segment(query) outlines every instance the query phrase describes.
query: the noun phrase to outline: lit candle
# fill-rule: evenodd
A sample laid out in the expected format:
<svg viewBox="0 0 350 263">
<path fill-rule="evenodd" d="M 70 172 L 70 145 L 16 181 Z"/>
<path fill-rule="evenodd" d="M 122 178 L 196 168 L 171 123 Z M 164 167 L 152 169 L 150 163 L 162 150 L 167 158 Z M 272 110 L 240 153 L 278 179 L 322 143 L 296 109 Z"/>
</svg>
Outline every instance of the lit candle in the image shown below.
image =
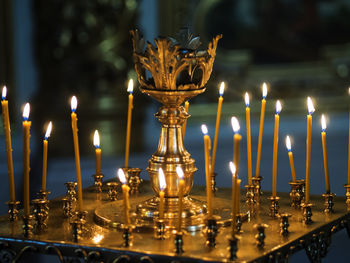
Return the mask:
<svg viewBox="0 0 350 263">
<path fill-rule="evenodd" d="M 6 143 L 7 164 L 8 166 L 8 176 L 9 184 L 10 200 L 11 202 L 15 202 L 15 195 L 14 174 L 13 164 L 12 153 L 11 134 L 9 116 L 8 101 L 6 100 L 7 90 L 6 86 L 4 86 L 2 90 L 2 99 L 1 103 L 2 107 L 2 113 L 4 130 Z"/>
<path fill-rule="evenodd" d="M 212 195 L 211 186 L 211 182 L 210 163 L 210 138 L 208 134 L 208 130 L 206 125 L 203 124 L 201 127 L 203 135 L 204 143 L 205 163 L 206 184 L 207 198 L 207 204 L 208 218 L 211 219 L 212 217 L 212 200 L 211 193 Z"/>
<path fill-rule="evenodd" d="M 307 122 L 307 138 L 306 145 L 307 143 L 306 156 L 306 171 L 305 190 L 305 203 L 307 204 L 309 203 L 309 199 L 310 179 L 310 170 L 311 150 L 311 141 L 312 121 L 312 114 L 314 113 L 315 109 L 313 105 L 312 101 L 310 97 L 308 97 L 307 100 L 308 109 Z"/>
<path fill-rule="evenodd" d="M 250 116 L 249 97 L 249 95 L 246 91 L 245 95 L 246 113 L 246 121 L 247 139 L 247 156 L 248 174 L 248 184 L 251 185 L 252 183 L 252 170 L 251 147 L 251 135 Z"/>
<path fill-rule="evenodd" d="M 324 163 L 325 180 L 326 186 L 326 193 L 330 193 L 330 183 L 329 178 L 328 159 L 327 151 L 326 134 L 326 120 L 324 115 L 322 114 L 321 118 L 322 130 L 321 134 L 322 138 L 323 157 Z"/>
<path fill-rule="evenodd" d="M 242 137 L 239 133 L 240 127 L 239 123 L 236 117 L 232 117 L 231 120 L 232 130 L 233 128 L 234 134 L 234 138 L 233 136 L 234 142 L 234 147 L 233 160 L 233 164 L 234 162 L 238 175 L 239 169 L 239 164 L 240 146 L 240 142 L 242 138 Z"/>
<path fill-rule="evenodd" d="M 123 197 L 124 207 L 125 224 L 128 225 L 130 225 L 130 220 L 129 211 L 130 207 L 129 200 L 129 194 L 130 188 L 127 184 L 127 181 L 123 170 L 119 168 L 118 171 L 118 175 L 119 179 L 122 184 Z"/>
<path fill-rule="evenodd" d="M 185 139 L 186 127 L 187 123 L 187 119 L 186 118 L 182 126 L 182 134 L 183 140 Z M 184 104 L 185 112 L 188 113 L 189 107 L 189 101 L 186 101 Z"/>
<path fill-rule="evenodd" d="M 236 211 L 237 217 L 240 213 L 240 191 L 241 179 L 238 178 L 238 174 L 237 176 L 236 181 L 236 188 L 235 192 L 236 198 Z"/>
<path fill-rule="evenodd" d="M 31 215 L 30 214 L 30 203 L 29 198 L 30 200 L 29 187 L 29 182 L 30 160 L 30 133 L 31 121 L 28 121 L 30 111 L 30 107 L 29 103 L 26 103 L 23 113 L 23 145 L 24 161 L 23 165 L 24 177 L 24 214 L 27 216 Z"/>
<path fill-rule="evenodd" d="M 97 130 L 95 130 L 93 144 L 94 142 L 96 157 L 96 175 L 102 174 L 101 173 L 101 153 L 100 142 L 100 138 L 99 134 Z"/>
<path fill-rule="evenodd" d="M 47 162 L 48 144 L 48 139 L 50 136 L 52 128 L 52 122 L 50 121 L 47 128 L 43 142 L 43 161 L 42 178 L 42 191 L 44 192 L 46 191 L 46 187 L 47 169 Z"/>
<path fill-rule="evenodd" d="M 223 95 L 225 87 L 225 83 L 223 82 L 221 82 L 219 90 L 218 108 L 217 110 L 216 123 L 215 134 L 214 138 L 212 155 L 211 168 L 211 172 L 214 173 L 215 171 L 215 167 L 216 155 L 218 138 L 220 122 L 222 107 L 223 99 Z"/>
<path fill-rule="evenodd" d="M 159 206 L 159 217 L 160 219 L 164 218 L 164 197 L 165 193 L 164 191 L 166 187 L 166 182 L 164 173 L 162 168 L 160 168 L 159 171 L 159 184 L 160 190 L 159 195 L 160 199 Z"/>
<path fill-rule="evenodd" d="M 262 142 L 264 123 L 265 109 L 266 105 L 267 87 L 266 83 L 263 83 L 262 88 L 262 96 L 261 107 L 260 124 L 258 142 L 257 158 L 256 167 L 256 172 L 255 176 L 258 177 L 260 176 L 260 166 L 261 158 Z"/>
<path fill-rule="evenodd" d="M 237 199 L 236 192 L 236 178 L 237 180 L 236 171 L 236 167 L 234 163 L 230 161 L 229 166 L 230 170 L 232 174 L 232 212 L 232 232 L 233 236 L 235 234 L 236 226 L 237 207 L 237 206 L 236 197 Z"/>
<path fill-rule="evenodd" d="M 295 167 L 294 165 L 293 154 L 291 147 L 291 141 L 289 136 L 286 136 L 286 147 L 288 151 L 288 154 L 290 165 L 292 177 L 293 182 L 297 181 L 296 180 Z"/>
<path fill-rule="evenodd" d="M 273 162 L 272 181 L 272 196 L 275 197 L 276 197 L 277 189 L 276 190 L 277 184 L 277 159 L 278 143 L 279 123 L 279 114 L 282 108 L 281 104 L 279 100 L 277 100 L 276 105 L 275 124 L 274 131 L 274 135 L 273 154 Z"/>
<path fill-rule="evenodd" d="M 134 80 L 130 79 L 128 85 L 127 93 L 128 92 L 129 92 L 128 101 L 128 109 L 127 122 L 126 141 L 125 160 L 125 168 L 129 167 L 129 154 L 130 142 L 131 124 L 132 117 L 133 101 L 133 81 Z"/>
<path fill-rule="evenodd" d="M 71 115 L 72 129 L 74 145 L 75 158 L 76 170 L 77 181 L 78 191 L 78 209 L 81 213 L 83 210 L 83 206 L 82 187 L 81 174 L 80 163 L 79 144 L 78 137 L 77 116 L 76 112 L 77 106 L 77 99 L 74 95 L 71 100 L 71 108 L 72 112 Z"/>
<path fill-rule="evenodd" d="M 177 231 L 180 232 L 181 232 L 182 226 L 182 220 L 183 202 L 183 194 L 185 182 L 184 179 L 184 174 L 182 169 L 180 168 L 182 167 L 176 167 L 176 171 L 179 178 L 178 189 L 178 198 L 179 202 L 178 211 L 179 218 L 178 219 L 178 224 Z"/>
</svg>

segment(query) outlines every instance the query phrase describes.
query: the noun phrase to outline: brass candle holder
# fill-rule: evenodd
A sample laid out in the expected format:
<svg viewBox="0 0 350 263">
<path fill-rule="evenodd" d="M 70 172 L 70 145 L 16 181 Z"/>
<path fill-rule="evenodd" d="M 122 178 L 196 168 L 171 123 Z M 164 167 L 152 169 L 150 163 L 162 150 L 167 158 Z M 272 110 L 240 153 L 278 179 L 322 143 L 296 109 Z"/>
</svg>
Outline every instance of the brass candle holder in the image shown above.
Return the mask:
<svg viewBox="0 0 350 263">
<path fill-rule="evenodd" d="M 72 229 L 73 238 L 74 242 L 78 242 L 82 237 L 86 236 L 87 232 L 86 221 L 87 213 L 88 215 L 87 211 L 79 211 L 75 213 L 75 217 L 72 221 L 71 223 Z"/>
<path fill-rule="evenodd" d="M 289 217 L 293 216 L 292 215 L 288 213 L 283 213 L 279 215 L 281 221 L 280 222 L 280 234 L 284 236 L 287 236 L 289 234 L 289 230 L 288 229 L 290 225 L 289 224 Z"/>
<path fill-rule="evenodd" d="M 239 234 L 241 233 L 241 229 L 243 222 L 243 218 L 241 217 L 243 217 L 241 213 L 238 213 L 236 217 L 236 233 Z"/>
<path fill-rule="evenodd" d="M 142 170 L 139 168 L 126 168 L 122 169 L 127 172 L 126 173 L 128 180 L 128 184 L 130 187 L 130 194 L 134 194 L 139 193 L 139 188 L 142 181 L 142 179 L 140 179 L 140 174 Z"/>
<path fill-rule="evenodd" d="M 228 246 L 229 254 L 229 260 L 232 261 L 236 260 L 237 259 L 238 243 L 239 240 L 238 237 L 235 235 L 232 236 L 232 235 L 228 238 L 229 244 L 229 248 Z"/>
<path fill-rule="evenodd" d="M 8 209 L 9 221 L 12 222 L 16 221 L 18 218 L 18 212 L 19 212 L 17 208 L 20 203 L 19 201 L 9 201 L 5 203 L 8 205 Z"/>
<path fill-rule="evenodd" d="M 95 174 L 93 175 L 94 181 L 94 186 L 95 190 L 97 193 L 101 193 L 102 191 L 102 187 L 103 183 L 102 182 L 104 176 L 101 172 L 101 174 Z"/>
<path fill-rule="evenodd" d="M 163 240 L 169 237 L 168 232 L 168 227 L 163 219 L 156 218 L 154 221 L 155 222 L 154 231 L 154 238 L 156 239 Z"/>
<path fill-rule="evenodd" d="M 123 225 L 122 229 L 123 233 L 122 235 L 123 239 L 123 245 L 124 247 L 128 247 L 132 246 L 133 238 L 132 234 L 133 226 L 129 225 Z"/>
<path fill-rule="evenodd" d="M 117 188 L 119 184 L 116 182 L 108 182 L 107 185 L 108 192 L 107 195 L 109 200 L 112 201 L 116 201 L 118 199 L 118 195 Z"/>
<path fill-rule="evenodd" d="M 261 223 L 259 224 L 255 224 L 254 227 L 258 232 L 255 236 L 256 242 L 256 246 L 257 244 L 258 248 L 263 248 L 265 244 L 265 240 L 266 236 L 265 233 L 265 229 L 269 226 L 266 224 Z"/>
<path fill-rule="evenodd" d="M 211 173 L 211 189 L 214 194 L 218 189 L 216 186 L 216 179 L 217 173 L 213 172 L 215 173 Z"/>
<path fill-rule="evenodd" d="M 326 213 L 334 213 L 334 208 L 333 210 L 334 204 L 334 199 L 336 195 L 333 193 L 326 193 L 321 195 L 324 197 L 324 208 L 325 206 L 324 211 Z"/>
<path fill-rule="evenodd" d="M 346 199 L 346 204 L 349 211 L 350 209 L 350 184 L 345 184 L 344 186 L 346 189 L 346 195 L 345 193 Z"/>
<path fill-rule="evenodd" d="M 301 206 L 302 208 L 303 222 L 308 225 L 309 223 L 310 225 L 313 221 L 312 220 L 312 204 L 310 203 L 303 203 Z"/>
<path fill-rule="evenodd" d="M 34 228 L 37 233 L 40 233 L 46 230 L 47 228 L 47 222 L 49 213 L 48 212 L 47 208 L 48 204 L 48 200 L 40 199 L 34 199 L 33 201 L 32 199 L 33 208 L 33 212 L 35 221 Z"/>
<path fill-rule="evenodd" d="M 175 253 L 179 255 L 182 255 L 180 254 L 184 253 L 183 246 L 184 245 L 183 240 L 183 232 L 181 231 L 176 231 L 175 234 L 174 242 L 175 248 Z"/>
<path fill-rule="evenodd" d="M 260 203 L 261 197 L 263 193 L 262 194 L 261 182 L 263 178 L 262 176 L 253 176 L 252 179 L 252 183 L 254 187 L 254 200 L 256 203 Z"/>
<path fill-rule="evenodd" d="M 246 203 L 249 204 L 254 204 L 255 202 L 254 194 L 255 186 L 253 185 L 245 185 L 246 191 Z"/>
<path fill-rule="evenodd" d="M 296 180 L 294 183 L 293 181 L 289 182 L 289 183 L 291 187 L 290 198 L 291 202 L 291 206 L 295 208 L 300 208 L 301 204 L 302 203 L 304 198 L 305 184 L 305 180 Z"/>
<path fill-rule="evenodd" d="M 216 236 L 217 236 L 219 231 L 218 230 L 217 220 L 214 218 L 210 218 L 212 219 L 207 219 L 206 226 L 206 227 L 203 232 L 206 238 L 206 245 L 209 247 L 215 247 L 216 245 Z"/>
<path fill-rule="evenodd" d="M 48 197 L 51 193 L 50 191 L 46 191 L 40 190 L 38 194 L 38 198 L 46 201 L 45 203 L 45 207 L 44 207 L 48 214 L 49 210 L 49 205 L 50 201 L 49 201 Z"/>
<path fill-rule="evenodd" d="M 66 182 L 65 185 L 67 189 L 66 197 L 62 198 L 63 202 L 63 213 L 64 217 L 68 218 L 72 218 L 75 214 L 76 205 L 77 197 L 76 190 L 77 183 L 75 182 Z"/>
<path fill-rule="evenodd" d="M 27 238 L 31 237 L 33 233 L 32 234 L 33 225 L 32 227 L 32 222 L 33 216 L 31 215 L 23 215 L 22 217 L 23 223 L 23 227 L 22 225 L 24 237 Z"/>
<path fill-rule="evenodd" d="M 281 199 L 277 196 L 271 196 L 268 198 L 271 202 L 270 209 L 270 215 L 273 219 L 274 218 L 278 217 L 279 211 L 279 199 Z"/>
</svg>

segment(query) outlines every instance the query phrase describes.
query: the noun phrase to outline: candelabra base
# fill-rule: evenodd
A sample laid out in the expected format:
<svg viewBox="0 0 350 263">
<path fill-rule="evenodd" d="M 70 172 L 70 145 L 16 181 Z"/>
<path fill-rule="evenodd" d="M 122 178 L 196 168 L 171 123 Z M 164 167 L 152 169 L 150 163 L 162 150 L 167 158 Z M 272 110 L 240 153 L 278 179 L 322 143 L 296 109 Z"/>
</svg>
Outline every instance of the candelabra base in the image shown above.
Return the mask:
<svg viewBox="0 0 350 263">
<path fill-rule="evenodd" d="M 102 180 L 104 176 L 103 174 L 95 174 L 92 176 L 94 179 L 94 189 L 97 193 L 101 193 L 102 191 Z"/>
<path fill-rule="evenodd" d="M 18 212 L 19 212 L 17 208 L 17 206 L 21 203 L 18 201 L 9 201 L 5 203 L 8 205 L 9 209 L 8 208 L 9 221 L 12 222 L 16 221 L 18 218 Z"/>
<path fill-rule="evenodd" d="M 333 210 L 334 204 L 334 199 L 336 195 L 333 193 L 326 193 L 322 195 L 324 198 L 324 208 L 325 206 L 324 211 L 326 213 L 334 213 L 334 208 Z"/>
</svg>

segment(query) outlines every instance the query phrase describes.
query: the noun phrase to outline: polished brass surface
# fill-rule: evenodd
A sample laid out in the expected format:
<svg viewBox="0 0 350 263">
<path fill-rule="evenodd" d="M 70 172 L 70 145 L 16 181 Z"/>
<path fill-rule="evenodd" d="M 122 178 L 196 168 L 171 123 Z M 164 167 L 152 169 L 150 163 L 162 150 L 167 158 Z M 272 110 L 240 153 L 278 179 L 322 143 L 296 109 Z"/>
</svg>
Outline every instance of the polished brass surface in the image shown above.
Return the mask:
<svg viewBox="0 0 350 263">
<path fill-rule="evenodd" d="M 9 208 L 8 209 L 9 221 L 12 222 L 17 220 L 18 218 L 18 208 L 17 208 L 20 203 L 19 201 L 9 201 L 5 203 L 7 204 Z"/>
<path fill-rule="evenodd" d="M 77 256 L 74 251 L 79 248 L 89 253 L 100 253 L 100 262 L 111 262 L 120 256 L 127 255 L 136 261 L 145 256 L 165 262 L 178 261 L 205 261 L 226 262 L 230 256 L 228 249 L 232 231 L 230 227 L 219 226 L 219 233 L 216 238 L 216 244 L 215 249 L 209 249 L 205 245 L 206 239 L 199 230 L 190 234 L 183 233 L 183 244 L 184 253 L 178 257 L 174 251 L 174 236 L 163 240 L 154 239 L 154 229 L 149 231 L 136 228 L 133 232 L 133 245 L 127 248 L 123 247 L 123 233 L 107 227 L 102 227 L 94 223 L 94 209 L 112 202 L 108 201 L 107 192 L 95 193 L 92 188 L 84 190 L 84 208 L 89 212 L 86 218 L 86 225 L 91 231 L 90 237 L 81 237 L 76 244 L 72 235 L 72 231 L 69 219 L 64 218 L 62 208 L 62 198 L 55 199 L 50 201 L 50 215 L 47 223 L 48 231 L 39 235 L 35 233 L 31 238 L 24 238 L 21 228 L 21 222 L 9 222 L 7 214 L 0 217 L 0 242 L 8 243 L 8 248 L 18 252 L 26 246 L 34 246 L 39 253 L 46 253 L 45 246 L 57 247 L 64 255 Z M 350 214 L 347 210 L 344 197 L 337 197 L 335 213 L 324 214 L 324 200 L 322 196 L 309 196 L 313 204 L 313 223 L 309 225 L 304 225 L 302 211 L 290 207 L 289 193 L 277 193 L 280 197 L 280 211 L 292 214 L 289 220 L 289 234 L 285 237 L 280 235 L 280 220 L 270 218 L 269 213 L 270 202 L 266 197 L 271 193 L 265 193 L 261 198 L 261 204 L 255 208 L 261 213 L 256 212 L 259 216 L 251 216 L 242 226 L 242 232 L 238 235 L 240 239 L 237 244 L 237 257 L 239 261 L 254 262 L 263 262 L 278 255 L 287 256 L 302 249 L 312 247 L 315 241 L 314 236 L 322 238 L 321 231 L 327 237 L 350 225 Z M 222 188 L 216 194 L 213 201 L 216 206 L 227 207 L 230 215 L 231 199 L 231 188 Z M 264 250 L 257 249 L 254 238 L 258 231 L 253 226 L 262 221 L 270 226 L 265 229 Z M 147 199 L 151 196 L 152 190 L 148 182 L 144 182 L 141 193 L 137 196 L 131 196 L 131 202 L 137 198 Z M 199 200 L 205 200 L 204 188 L 194 186 L 191 193 Z M 240 207 L 242 212 L 247 210 L 245 201 L 241 199 Z M 242 189 L 241 197 L 245 194 Z"/>
<path fill-rule="evenodd" d="M 123 168 L 126 172 L 128 179 L 128 183 L 130 187 L 130 194 L 135 194 L 139 193 L 139 188 L 140 184 L 142 181 L 142 179 L 140 179 L 140 174 L 142 170 L 143 169 L 137 168 Z"/>
<path fill-rule="evenodd" d="M 100 192 L 102 192 L 102 180 L 104 176 L 103 174 L 95 174 L 92 176 L 94 179 L 94 183 L 95 191 Z"/>
<path fill-rule="evenodd" d="M 322 195 L 324 198 L 324 212 L 327 213 L 333 213 L 334 211 L 333 206 L 334 208 L 334 199 L 336 195 L 333 193 L 326 193 Z"/>
<path fill-rule="evenodd" d="M 304 197 L 305 184 L 305 180 L 296 180 L 294 183 L 293 181 L 289 182 L 289 183 L 291 187 L 290 196 L 291 202 L 291 206 L 295 208 L 300 208 L 301 205 L 303 201 Z"/>
</svg>

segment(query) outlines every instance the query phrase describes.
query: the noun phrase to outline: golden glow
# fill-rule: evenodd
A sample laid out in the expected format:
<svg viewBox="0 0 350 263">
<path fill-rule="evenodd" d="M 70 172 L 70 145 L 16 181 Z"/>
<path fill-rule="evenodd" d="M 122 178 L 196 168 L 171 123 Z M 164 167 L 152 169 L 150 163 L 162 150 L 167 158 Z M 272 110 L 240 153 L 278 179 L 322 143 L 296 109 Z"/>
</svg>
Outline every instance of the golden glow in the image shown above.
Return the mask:
<svg viewBox="0 0 350 263">
<path fill-rule="evenodd" d="M 176 168 L 176 172 L 180 180 L 183 180 L 184 179 L 184 175 L 183 171 L 181 167 L 177 166 Z"/>
<path fill-rule="evenodd" d="M 229 165 L 230 170 L 233 176 L 236 174 L 236 167 L 234 163 L 232 162 L 230 162 Z"/>
<path fill-rule="evenodd" d="M 222 96 L 223 96 L 225 87 L 225 83 L 223 82 L 221 82 L 219 90 L 219 95 Z"/>
<path fill-rule="evenodd" d="M 164 173 L 162 168 L 160 168 L 159 171 L 159 180 L 160 190 L 163 191 L 164 191 L 164 190 L 166 187 L 166 182 Z"/>
<path fill-rule="evenodd" d="M 23 111 L 23 118 L 28 119 L 29 118 L 30 110 L 30 104 L 28 103 L 26 103 Z"/>
<path fill-rule="evenodd" d="M 262 85 L 262 94 L 263 98 L 266 98 L 267 94 L 267 84 L 264 82 Z"/>
<path fill-rule="evenodd" d="M 247 107 L 249 107 L 250 101 L 248 92 L 246 92 L 245 95 L 245 103 Z"/>
<path fill-rule="evenodd" d="M 93 243 L 96 244 L 100 243 L 101 241 L 104 237 L 104 236 L 100 234 L 96 234 L 92 239 Z"/>
<path fill-rule="evenodd" d="M 2 93 L 2 99 L 6 99 L 7 94 L 7 90 L 6 86 L 3 86 Z"/>
<path fill-rule="evenodd" d="M 285 142 L 286 143 L 286 147 L 288 151 L 291 151 L 291 141 L 289 136 L 287 134 Z"/>
<path fill-rule="evenodd" d="M 231 119 L 231 123 L 233 131 L 236 133 L 238 133 L 240 129 L 240 126 L 237 118 L 236 117 L 232 117 Z"/>
<path fill-rule="evenodd" d="M 322 131 L 325 131 L 327 127 L 326 123 L 326 119 L 324 115 L 325 114 L 322 114 L 321 119 Z"/>
<path fill-rule="evenodd" d="M 71 110 L 74 111 L 76 110 L 77 106 L 77 100 L 76 96 L 73 96 L 71 99 Z"/>
<path fill-rule="evenodd" d="M 201 128 L 203 135 L 207 135 L 208 134 L 208 130 L 206 125 L 204 123 L 203 125 L 202 123 Z"/>
<path fill-rule="evenodd" d="M 133 79 L 130 79 L 128 83 L 128 85 L 127 92 L 132 93 L 133 91 Z"/>
<path fill-rule="evenodd" d="M 307 102 L 308 110 L 309 114 L 313 114 L 315 110 L 313 103 L 310 97 L 307 97 Z"/>
<path fill-rule="evenodd" d="M 122 184 L 126 184 L 127 182 L 124 172 L 120 167 L 118 170 L 118 177 Z"/>
<path fill-rule="evenodd" d="M 50 121 L 47 128 L 45 135 L 45 139 L 49 138 L 52 130 L 52 122 Z"/>
<path fill-rule="evenodd" d="M 98 148 L 100 147 L 100 137 L 98 131 L 99 130 L 95 130 L 93 142 L 95 147 Z"/>
</svg>

